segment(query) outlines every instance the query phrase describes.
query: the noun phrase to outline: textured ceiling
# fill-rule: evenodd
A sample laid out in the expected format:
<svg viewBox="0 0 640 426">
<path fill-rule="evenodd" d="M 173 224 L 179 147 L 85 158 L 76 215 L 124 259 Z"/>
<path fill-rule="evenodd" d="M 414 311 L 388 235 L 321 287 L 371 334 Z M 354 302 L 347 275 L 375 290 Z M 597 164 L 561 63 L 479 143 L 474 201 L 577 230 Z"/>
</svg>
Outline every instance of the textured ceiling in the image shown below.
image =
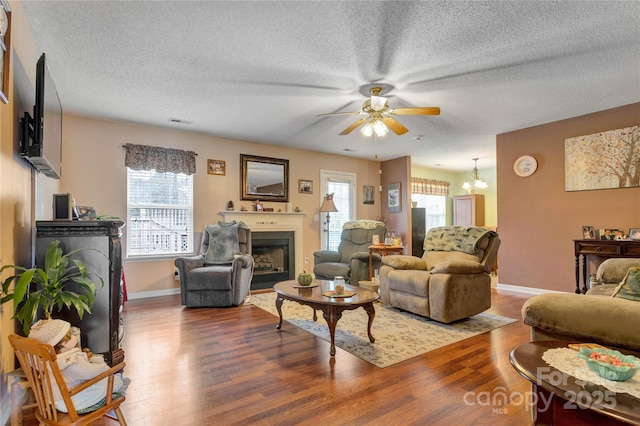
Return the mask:
<svg viewBox="0 0 640 426">
<path fill-rule="evenodd" d="M 307 149 L 373 159 L 376 153 L 381 161 L 409 154 L 415 164 L 452 170 L 471 170 L 473 157 L 479 157 L 478 168 L 495 166 L 495 134 L 506 132 L 640 101 L 640 1 L 497 2 L 435 2 L 246 2 L 21 1 L 39 51 L 45 52 L 65 113 L 189 130 L 233 139 Z M 402 116 L 397 119 L 410 130 L 403 136 L 390 133 L 376 143 L 356 130 L 346 137 L 337 135 L 359 116 L 316 117 L 323 113 L 359 110 L 373 83 L 385 85 L 391 107 L 440 106 L 441 116 Z M 171 123 L 172 118 L 192 122 L 188 124 Z"/>
</svg>

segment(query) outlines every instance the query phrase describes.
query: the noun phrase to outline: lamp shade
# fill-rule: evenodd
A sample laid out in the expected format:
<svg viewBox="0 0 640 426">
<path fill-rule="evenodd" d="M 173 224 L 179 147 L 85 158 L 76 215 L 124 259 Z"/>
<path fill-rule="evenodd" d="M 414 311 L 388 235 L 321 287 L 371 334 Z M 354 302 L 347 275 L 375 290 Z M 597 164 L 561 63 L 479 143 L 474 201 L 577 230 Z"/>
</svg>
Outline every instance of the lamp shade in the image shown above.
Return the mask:
<svg viewBox="0 0 640 426">
<path fill-rule="evenodd" d="M 320 209 L 321 212 L 338 212 L 338 211 L 333 201 L 333 199 L 329 199 L 325 198 Z"/>
</svg>

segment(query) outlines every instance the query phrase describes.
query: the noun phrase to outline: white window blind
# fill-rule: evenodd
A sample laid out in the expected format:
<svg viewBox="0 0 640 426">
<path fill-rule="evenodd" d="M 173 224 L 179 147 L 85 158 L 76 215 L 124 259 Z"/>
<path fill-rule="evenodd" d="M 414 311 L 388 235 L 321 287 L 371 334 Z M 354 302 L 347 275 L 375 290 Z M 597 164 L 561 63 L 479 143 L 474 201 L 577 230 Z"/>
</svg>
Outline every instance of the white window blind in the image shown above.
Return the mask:
<svg viewBox="0 0 640 426">
<path fill-rule="evenodd" d="M 330 213 L 330 219 L 329 240 L 328 247 L 324 247 L 327 243 L 326 239 L 327 235 L 323 231 L 323 237 L 321 241 L 322 249 L 337 250 L 339 244 L 342 231 L 342 227 L 345 222 L 355 219 L 356 213 L 356 196 L 355 192 L 356 184 L 356 176 L 354 173 L 337 171 L 321 170 L 320 174 L 322 190 L 322 196 L 333 193 L 333 200 L 338 212 Z M 326 219 L 326 213 L 322 213 L 322 220 Z"/>
<path fill-rule="evenodd" d="M 351 210 L 351 186 L 349 182 L 330 181 L 328 183 L 328 193 L 334 193 L 333 201 L 338 211 L 339 212 L 331 213 L 331 217 L 329 233 L 329 250 L 337 250 L 340 240 L 343 225 L 353 217 Z"/>
<path fill-rule="evenodd" d="M 154 170 L 134 170 L 127 168 L 127 257 L 146 256 L 179 255 L 193 252 L 193 180 L 192 175 L 171 172 L 161 173 Z"/>
</svg>

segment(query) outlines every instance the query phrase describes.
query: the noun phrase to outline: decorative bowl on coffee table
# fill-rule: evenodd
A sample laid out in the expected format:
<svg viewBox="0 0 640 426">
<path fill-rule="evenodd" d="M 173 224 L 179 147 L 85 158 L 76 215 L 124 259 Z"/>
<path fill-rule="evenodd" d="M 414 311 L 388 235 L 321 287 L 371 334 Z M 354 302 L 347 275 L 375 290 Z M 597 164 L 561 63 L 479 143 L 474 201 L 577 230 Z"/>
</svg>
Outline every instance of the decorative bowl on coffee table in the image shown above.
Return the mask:
<svg viewBox="0 0 640 426">
<path fill-rule="evenodd" d="M 617 350 L 580 348 L 578 356 L 586 361 L 588 367 L 599 376 L 606 379 L 614 381 L 625 381 L 633 377 L 640 367 L 640 359 L 630 355 L 625 355 Z M 593 359 L 592 356 L 593 352 L 599 354 L 603 360 Z M 615 364 L 610 361 L 614 360 Z"/>
</svg>

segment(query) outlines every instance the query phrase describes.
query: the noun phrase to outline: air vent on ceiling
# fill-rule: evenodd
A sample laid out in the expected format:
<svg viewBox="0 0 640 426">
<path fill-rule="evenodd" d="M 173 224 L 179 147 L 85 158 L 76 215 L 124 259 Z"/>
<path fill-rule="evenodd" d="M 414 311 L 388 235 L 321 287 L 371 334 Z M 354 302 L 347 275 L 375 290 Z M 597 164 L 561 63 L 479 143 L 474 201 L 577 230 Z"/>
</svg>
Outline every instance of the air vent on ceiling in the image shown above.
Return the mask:
<svg viewBox="0 0 640 426">
<path fill-rule="evenodd" d="M 192 124 L 192 121 L 188 120 L 181 119 L 175 118 L 169 118 L 169 121 L 173 123 L 184 124 Z"/>
</svg>

